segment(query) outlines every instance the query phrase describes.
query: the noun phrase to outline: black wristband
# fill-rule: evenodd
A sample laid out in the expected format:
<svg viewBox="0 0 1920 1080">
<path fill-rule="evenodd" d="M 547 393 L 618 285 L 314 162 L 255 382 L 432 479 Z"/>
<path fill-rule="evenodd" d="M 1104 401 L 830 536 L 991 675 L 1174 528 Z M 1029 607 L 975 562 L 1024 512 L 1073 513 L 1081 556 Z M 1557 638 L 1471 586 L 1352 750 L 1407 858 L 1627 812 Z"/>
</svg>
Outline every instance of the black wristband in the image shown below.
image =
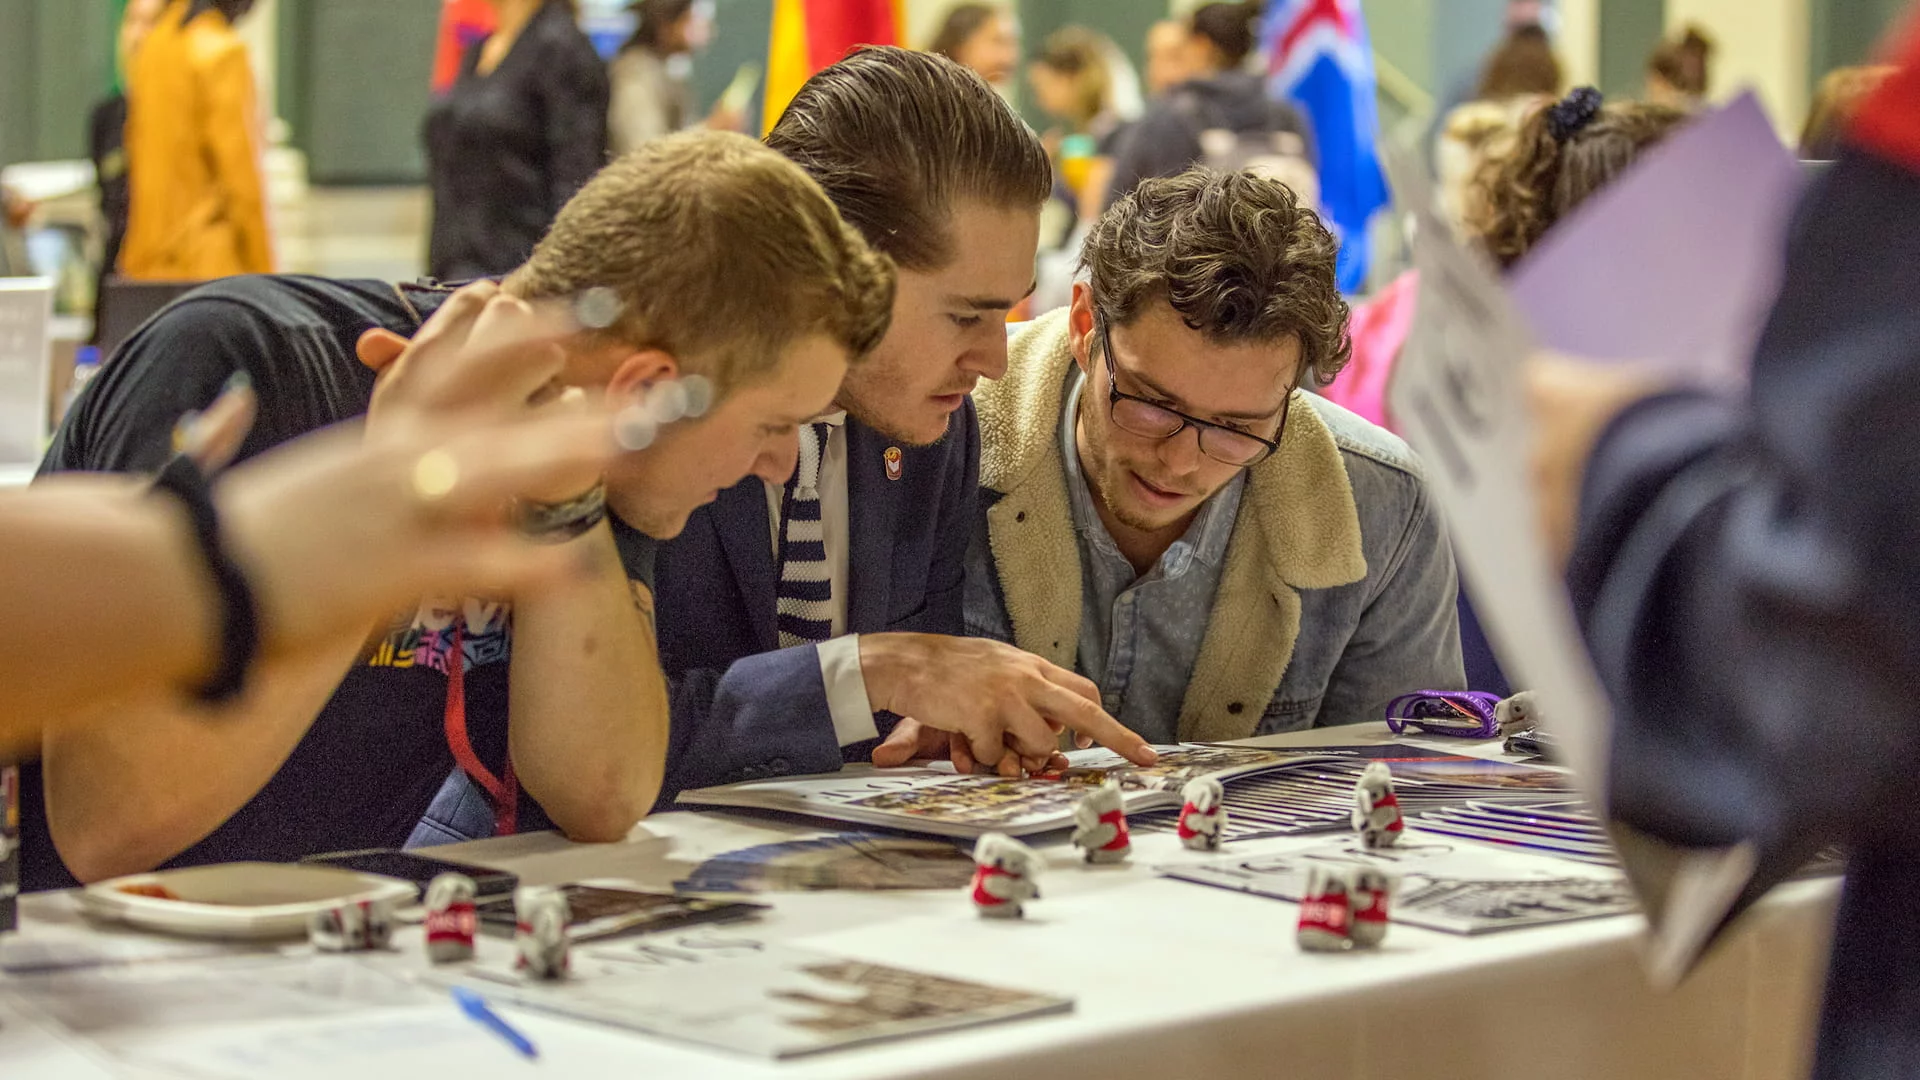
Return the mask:
<svg viewBox="0 0 1920 1080">
<path fill-rule="evenodd" d="M 210 703 L 226 702 L 240 693 L 259 648 L 258 612 L 253 592 L 240 568 L 230 558 L 221 541 L 218 514 L 207 479 L 196 464 L 185 455 L 177 455 L 155 476 L 152 491 L 170 494 L 187 510 L 193 537 L 216 587 L 220 609 L 220 651 L 218 664 L 207 682 L 192 691 L 198 699 Z"/>
</svg>

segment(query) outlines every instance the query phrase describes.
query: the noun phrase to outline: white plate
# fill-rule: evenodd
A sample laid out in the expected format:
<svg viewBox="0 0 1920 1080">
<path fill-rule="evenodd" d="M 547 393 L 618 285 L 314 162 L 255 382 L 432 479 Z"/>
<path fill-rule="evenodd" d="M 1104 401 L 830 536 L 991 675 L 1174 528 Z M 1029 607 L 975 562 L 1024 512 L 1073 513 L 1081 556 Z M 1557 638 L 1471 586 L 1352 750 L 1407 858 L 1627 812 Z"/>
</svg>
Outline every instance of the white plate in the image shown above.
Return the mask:
<svg viewBox="0 0 1920 1080">
<path fill-rule="evenodd" d="M 416 887 L 409 882 L 336 868 L 301 864 L 231 863 L 124 876 L 88 886 L 80 895 L 83 909 L 90 915 L 154 931 L 192 937 L 254 940 L 304 937 L 310 915 L 345 903 L 387 900 L 406 905 L 417 897 Z M 163 886 L 179 899 L 165 899 L 126 892 L 127 886 Z"/>
</svg>

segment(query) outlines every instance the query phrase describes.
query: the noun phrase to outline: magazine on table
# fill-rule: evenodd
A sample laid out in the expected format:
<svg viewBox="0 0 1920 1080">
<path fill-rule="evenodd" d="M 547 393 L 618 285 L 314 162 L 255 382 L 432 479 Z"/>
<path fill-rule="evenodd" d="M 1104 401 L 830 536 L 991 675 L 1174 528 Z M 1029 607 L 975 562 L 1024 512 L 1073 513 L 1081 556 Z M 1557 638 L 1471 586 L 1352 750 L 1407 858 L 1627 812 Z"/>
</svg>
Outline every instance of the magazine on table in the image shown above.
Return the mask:
<svg viewBox="0 0 1920 1080">
<path fill-rule="evenodd" d="M 956 774 L 948 763 L 897 769 L 849 768 L 838 773 L 755 781 L 681 793 L 680 805 L 760 809 L 948 837 L 971 838 L 993 830 L 1018 837 L 1070 827 L 1073 807 L 1089 787 L 1112 781 L 1120 786 L 1128 815 L 1154 810 L 1178 810 L 1184 785 L 1197 776 L 1213 776 L 1230 787 L 1254 777 L 1300 774 L 1325 799 L 1350 808 L 1352 784 L 1368 760 L 1386 760 L 1397 776 L 1408 769 L 1408 791 L 1428 786 L 1457 796 L 1469 791 L 1484 798 L 1489 789 L 1551 793 L 1566 781 L 1563 774 L 1399 745 L 1272 748 L 1191 743 L 1157 747 L 1161 758 L 1155 766 L 1136 767 L 1110 751 L 1095 749 L 1068 753 L 1069 768 L 1019 779 Z"/>
<path fill-rule="evenodd" d="M 431 974 L 429 980 L 464 984 L 490 999 L 675 1040 L 758 1057 L 780 1059 L 889 1040 L 1072 1011 L 1071 997 L 984 984 L 744 938 L 692 933 L 676 940 L 651 939 L 624 947 L 601 946 L 575 951 L 570 978 L 549 983 L 521 976 L 505 965 Z"/>
</svg>

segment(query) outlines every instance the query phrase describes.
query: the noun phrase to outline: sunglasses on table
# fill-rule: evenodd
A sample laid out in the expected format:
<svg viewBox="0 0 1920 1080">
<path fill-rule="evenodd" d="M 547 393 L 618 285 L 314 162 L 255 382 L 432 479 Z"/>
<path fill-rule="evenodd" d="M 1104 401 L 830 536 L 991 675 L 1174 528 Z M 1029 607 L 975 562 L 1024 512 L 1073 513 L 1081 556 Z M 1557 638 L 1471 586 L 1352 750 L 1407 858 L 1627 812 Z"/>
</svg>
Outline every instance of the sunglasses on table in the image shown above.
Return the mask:
<svg viewBox="0 0 1920 1080">
<path fill-rule="evenodd" d="M 1293 392 L 1298 386 L 1298 376 L 1290 387 L 1281 411 L 1279 428 L 1271 440 L 1188 415 L 1143 398 L 1120 391 L 1117 384 L 1117 364 L 1111 338 L 1111 320 L 1102 313 L 1096 315 L 1109 383 L 1110 417 L 1116 427 L 1138 437 L 1162 440 L 1172 438 L 1190 426 L 1197 431 L 1200 449 L 1206 456 L 1224 464 L 1244 468 L 1257 465 L 1277 451 L 1283 438 Z"/>
</svg>

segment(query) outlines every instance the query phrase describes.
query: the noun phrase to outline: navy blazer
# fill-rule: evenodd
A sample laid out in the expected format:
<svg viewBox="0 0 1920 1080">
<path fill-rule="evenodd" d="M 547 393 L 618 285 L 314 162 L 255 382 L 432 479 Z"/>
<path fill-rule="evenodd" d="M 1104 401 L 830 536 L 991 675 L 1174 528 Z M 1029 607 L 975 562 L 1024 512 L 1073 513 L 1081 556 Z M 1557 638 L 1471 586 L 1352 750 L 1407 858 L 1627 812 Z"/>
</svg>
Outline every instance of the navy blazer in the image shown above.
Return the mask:
<svg viewBox="0 0 1920 1080">
<path fill-rule="evenodd" d="M 1761 858 L 1735 913 L 1830 843 L 1849 848 L 1849 868 L 1835 928 L 1814 1075 L 1821 1080 L 1920 1076 L 1920 825 L 1911 795 L 1920 739 L 1912 708 L 1920 673 L 1920 551 L 1912 542 L 1920 511 L 1920 270 L 1920 155 L 1907 166 L 1851 150 L 1813 190 L 1797 218 L 1783 284 L 1755 357 L 1750 395 L 1740 401 L 1683 393 L 1643 401 L 1616 418 L 1587 467 L 1579 543 L 1569 571 L 1575 606 L 1614 705 L 1610 810 L 1643 839 L 1678 849 L 1718 849 L 1749 840 Z M 1920 147 L 1920 82 L 1905 115 Z"/>
<path fill-rule="evenodd" d="M 660 655 L 672 692 L 671 742 L 662 805 L 684 789 L 780 775 L 828 772 L 871 755 L 871 743 L 841 749 L 832 724 L 815 647 L 779 648 L 776 624 L 777 580 L 764 482 L 751 477 L 694 514 L 679 537 L 660 545 L 655 568 Z M 847 627 L 849 633 L 893 631 L 962 635 L 965 556 L 977 500 L 980 429 L 970 398 L 955 415 L 944 440 L 918 449 L 895 442 L 850 417 L 846 424 L 850 546 Z M 897 479 L 889 479 L 883 455 L 896 445 L 903 453 Z"/>
</svg>

